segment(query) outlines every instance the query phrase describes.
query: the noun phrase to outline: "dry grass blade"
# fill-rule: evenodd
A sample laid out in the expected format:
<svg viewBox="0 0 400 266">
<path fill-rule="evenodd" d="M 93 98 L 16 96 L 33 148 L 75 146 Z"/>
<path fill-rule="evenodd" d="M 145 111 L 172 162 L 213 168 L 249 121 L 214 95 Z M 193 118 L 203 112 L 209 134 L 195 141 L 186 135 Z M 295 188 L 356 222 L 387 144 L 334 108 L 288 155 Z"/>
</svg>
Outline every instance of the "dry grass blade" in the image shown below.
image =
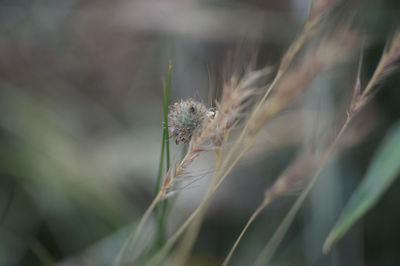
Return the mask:
<svg viewBox="0 0 400 266">
<path fill-rule="evenodd" d="M 299 180 L 302 176 L 310 171 L 314 165 L 315 159 L 309 152 L 303 152 L 297 157 L 270 188 L 266 190 L 263 201 L 262 202 L 253 213 L 239 235 L 223 263 L 223 266 L 227 266 L 233 254 L 242 238 L 249 227 L 265 207 L 270 204 L 273 200 L 289 190 L 291 185 L 293 187 L 297 180 Z"/>
<path fill-rule="evenodd" d="M 253 213 L 238 237 L 224 261 L 223 266 L 226 266 L 229 262 L 239 243 L 250 226 L 260 213 L 273 201 L 279 197 L 289 193 L 295 192 L 303 188 L 308 182 L 308 175 L 318 166 L 322 163 L 320 154 L 318 154 L 309 150 L 303 150 L 277 179 L 274 184 L 265 191 L 264 197 L 261 203 Z M 356 139 L 353 138 L 355 129 L 346 133 L 343 137 L 341 142 L 334 146 L 332 152 L 339 152 L 343 149 L 358 144 L 361 138 L 368 132 L 369 127 L 367 130 L 358 134 Z M 330 150 L 330 144 L 325 148 Z"/>
<path fill-rule="evenodd" d="M 357 36 L 347 28 L 345 27 L 339 29 L 330 37 L 324 40 L 316 47 L 312 49 L 305 55 L 303 60 L 285 74 L 285 77 L 276 86 L 275 91 L 271 96 L 267 102 L 263 103 L 254 115 L 249 119 L 250 136 L 254 136 L 267 121 L 285 108 L 290 104 L 300 97 L 309 86 L 316 76 L 324 70 L 344 59 L 352 50 L 357 40 Z"/>
<path fill-rule="evenodd" d="M 330 146 L 321 157 L 322 158 L 319 166 L 312 178 L 304 189 L 291 208 L 278 228 L 273 235 L 269 241 L 267 245 L 262 251 L 256 260 L 255 264 L 256 266 L 267 265 L 278 247 L 290 225 L 313 185 L 329 160 L 338 142 L 348 125 L 351 119 L 347 119 L 345 123 L 335 139 Z"/>
<path fill-rule="evenodd" d="M 370 80 L 364 90 L 361 91 L 361 86 L 358 81 L 356 85 L 356 89 L 353 97 L 351 106 L 349 112 L 352 113 L 358 112 L 358 110 L 368 103 L 370 99 L 374 96 L 377 91 L 376 87 L 380 85 L 383 80 L 393 72 L 396 68 L 395 62 L 399 59 L 400 55 L 400 30 L 398 29 L 394 33 L 391 41 L 387 43 L 383 53 L 379 62 Z"/>
<path fill-rule="evenodd" d="M 272 237 L 257 259 L 255 265 L 268 265 L 268 264 L 283 238 L 299 209 L 316 181 L 329 160 L 333 152 L 336 148 L 344 133 L 352 120 L 360 111 L 371 98 L 370 93 L 371 89 L 375 87 L 385 77 L 387 77 L 387 68 L 393 69 L 394 64 L 400 55 L 399 31 L 396 31 L 392 40 L 387 46 L 388 47 L 383 54 L 379 62 L 373 75 L 367 85 L 365 90 L 357 97 L 353 98 L 349 108 L 348 116 L 341 129 L 335 139 L 322 157 L 320 164 L 313 177 L 297 199 Z M 359 90 L 357 80 L 356 82 L 354 90 Z"/>
</svg>

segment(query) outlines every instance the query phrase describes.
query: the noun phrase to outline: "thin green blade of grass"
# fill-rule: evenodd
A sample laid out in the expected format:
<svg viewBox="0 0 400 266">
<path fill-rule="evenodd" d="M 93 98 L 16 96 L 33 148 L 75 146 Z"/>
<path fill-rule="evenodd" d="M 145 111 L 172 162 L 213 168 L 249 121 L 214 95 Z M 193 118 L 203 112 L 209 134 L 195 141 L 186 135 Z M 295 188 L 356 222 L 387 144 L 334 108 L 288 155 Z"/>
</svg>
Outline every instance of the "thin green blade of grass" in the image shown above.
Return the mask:
<svg viewBox="0 0 400 266">
<path fill-rule="evenodd" d="M 167 84 L 163 85 L 163 130 L 161 150 L 160 159 L 157 177 L 156 186 L 156 195 L 160 191 L 161 187 L 163 173 L 164 157 L 166 153 L 166 171 L 168 171 L 170 164 L 169 138 L 168 125 L 168 109 L 170 98 L 170 94 L 172 65 L 170 62 L 169 64 L 167 80 Z M 166 151 L 164 150 L 166 146 Z"/>
<path fill-rule="evenodd" d="M 168 68 L 168 72 L 167 83 L 164 96 L 164 130 L 165 134 L 166 150 L 166 171 L 168 171 L 170 167 L 170 158 L 169 141 L 168 122 L 168 110 L 170 99 L 171 78 L 172 74 L 172 64 L 170 61 Z"/>
<path fill-rule="evenodd" d="M 168 110 L 170 98 L 171 77 L 172 73 L 172 65 L 170 61 L 168 69 L 167 83 L 163 87 L 163 132 L 162 139 L 161 152 L 158 173 L 156 184 L 156 190 L 155 194 L 157 195 L 161 189 L 162 183 L 164 160 L 165 156 L 166 172 L 170 169 L 170 154 L 169 143 L 168 120 Z M 166 218 L 168 206 L 167 200 L 165 200 L 156 207 L 155 211 L 157 218 L 157 226 L 155 238 L 155 249 L 158 250 L 164 244 L 165 240 L 165 228 Z"/>
<path fill-rule="evenodd" d="M 162 140 L 161 150 L 160 157 L 158 171 L 157 176 L 155 194 L 156 194 L 160 191 L 162 178 L 164 162 L 165 146 L 165 132 L 163 129 Z"/>
<path fill-rule="evenodd" d="M 326 254 L 335 242 L 336 242 L 346 234 L 348 230 L 374 206 L 399 175 L 400 171 L 400 123 L 397 123 L 384 140 L 380 146 L 368 169 L 365 177 L 355 191 L 347 204 L 343 210 L 338 220 L 329 234 L 323 246 L 323 250 Z"/>
</svg>

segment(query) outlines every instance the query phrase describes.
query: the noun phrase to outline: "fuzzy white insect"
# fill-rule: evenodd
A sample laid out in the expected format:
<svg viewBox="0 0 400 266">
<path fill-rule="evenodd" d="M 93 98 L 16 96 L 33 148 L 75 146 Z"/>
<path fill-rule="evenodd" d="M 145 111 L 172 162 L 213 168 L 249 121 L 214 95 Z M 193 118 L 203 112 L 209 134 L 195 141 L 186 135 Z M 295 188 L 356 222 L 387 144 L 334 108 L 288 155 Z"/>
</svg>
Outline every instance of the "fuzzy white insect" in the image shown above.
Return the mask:
<svg viewBox="0 0 400 266">
<path fill-rule="evenodd" d="M 195 130 L 201 130 L 203 123 L 206 118 L 212 118 L 215 116 L 216 112 L 214 108 L 208 109 L 203 103 L 190 99 L 182 100 L 170 106 L 169 110 L 168 119 L 168 124 L 170 136 L 175 138 L 176 145 L 182 142 L 186 144 L 189 143 L 192 137 Z"/>
</svg>

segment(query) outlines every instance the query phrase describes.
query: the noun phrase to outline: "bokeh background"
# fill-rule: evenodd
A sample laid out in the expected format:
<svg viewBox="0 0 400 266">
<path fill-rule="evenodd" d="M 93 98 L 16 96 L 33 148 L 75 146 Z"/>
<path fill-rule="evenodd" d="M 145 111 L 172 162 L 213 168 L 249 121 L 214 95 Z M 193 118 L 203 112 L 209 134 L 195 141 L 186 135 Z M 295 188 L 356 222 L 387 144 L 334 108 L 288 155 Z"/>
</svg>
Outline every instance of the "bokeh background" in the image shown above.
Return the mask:
<svg viewBox="0 0 400 266">
<path fill-rule="evenodd" d="M 310 0 L 197 1 L 168 0 L 104 1 L 80 0 L 56 1 L 2 0 L 0 4 L 0 265 L 109 265 L 132 228 L 153 199 L 162 134 L 162 77 L 166 76 L 169 60 L 173 63 L 171 101 L 192 97 L 211 106 L 220 89 L 228 58 L 234 58 L 234 67 L 246 64 L 241 55 L 257 55 L 259 66 L 277 65 L 283 53 L 298 34 L 307 17 Z M 326 256 L 321 253 L 322 244 L 344 204 L 362 178 L 374 152 L 387 131 L 399 118 L 400 83 L 399 72 L 395 72 L 357 120 L 367 129 L 355 136 L 354 145 L 333 159 L 317 183 L 274 258 L 272 265 L 400 265 L 400 182 L 395 182 L 375 208 Z M 234 170 L 217 194 L 207 213 L 198 239 L 188 265 L 220 265 L 246 221 L 262 199 L 264 191 L 304 145 L 315 145 L 335 131 L 345 115 L 345 103 L 350 95 L 356 72 L 357 55 L 317 79 L 302 100 L 268 124 L 250 151 Z M 399 22 L 400 4 L 398 0 L 344 1 L 338 13 L 355 14 L 357 28 L 368 37 L 363 68 L 363 80 L 368 80 L 379 58 L 388 35 Z M 275 202 L 265 210 L 250 229 L 234 255 L 231 265 L 251 265 L 295 199 L 294 193 Z M 202 199 L 209 177 L 205 175 L 175 197 L 168 224 L 169 232 L 173 232 L 184 220 Z M 212 167 L 214 156 L 210 154 L 202 157 L 192 170 L 196 174 Z M 179 159 L 182 148 L 172 143 L 172 158 Z"/>
</svg>

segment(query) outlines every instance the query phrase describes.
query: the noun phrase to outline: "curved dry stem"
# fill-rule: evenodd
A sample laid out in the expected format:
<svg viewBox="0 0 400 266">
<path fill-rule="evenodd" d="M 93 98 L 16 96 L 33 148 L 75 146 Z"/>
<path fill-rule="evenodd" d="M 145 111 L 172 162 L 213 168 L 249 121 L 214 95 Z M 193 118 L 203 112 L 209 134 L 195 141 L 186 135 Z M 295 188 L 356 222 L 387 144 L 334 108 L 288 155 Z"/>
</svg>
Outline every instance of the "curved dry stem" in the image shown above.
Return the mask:
<svg viewBox="0 0 400 266">
<path fill-rule="evenodd" d="M 185 261 L 186 261 L 193 246 L 193 244 L 196 239 L 201 226 L 205 211 L 208 206 L 210 202 L 211 201 L 207 201 L 207 204 L 204 205 L 196 216 L 194 221 L 190 224 L 190 226 L 186 232 L 186 233 L 183 240 L 181 241 L 180 246 L 173 257 L 173 260 L 172 265 L 177 266 L 184 265 Z"/>
<path fill-rule="evenodd" d="M 263 200 L 263 201 L 257 208 L 253 213 L 249 219 L 245 226 L 242 230 L 240 234 L 236 240 L 230 251 L 224 261 L 222 265 L 223 266 L 227 266 L 233 254 L 242 238 L 249 227 L 258 216 L 261 212 L 272 200 L 273 199 L 267 198 Z"/>
<path fill-rule="evenodd" d="M 276 75 L 274 79 L 263 96 L 261 100 L 257 105 L 253 113 L 258 112 L 261 107 L 264 103 L 272 90 L 280 80 L 283 75 L 288 69 L 297 53 L 300 51 L 309 38 L 312 33 L 312 30 L 317 23 L 320 19 L 323 13 L 313 19 L 309 19 L 304 26 L 302 33 L 297 38 L 291 45 L 283 57 L 280 64 Z"/>
<path fill-rule="evenodd" d="M 146 223 L 158 202 L 162 199 L 163 191 L 164 190 L 160 190 L 142 217 L 137 227 L 133 230 L 128 238 L 124 243 L 117 256 L 112 265 L 116 266 L 120 265 L 123 258 L 128 248 L 134 241 L 142 230 L 145 224 Z"/>
<path fill-rule="evenodd" d="M 155 265 L 159 265 L 163 259 L 170 250 L 175 243 L 197 215 L 202 209 L 205 204 L 210 200 L 210 198 L 206 199 L 202 201 L 198 207 L 196 209 L 189 217 L 168 240 L 162 249 L 145 264 L 146 266 Z"/>
<path fill-rule="evenodd" d="M 186 233 L 185 237 L 182 242 L 179 249 L 176 253 L 173 263 L 173 265 L 179 266 L 180 265 L 184 265 L 196 239 L 198 235 L 203 217 L 208 206 L 208 203 L 202 207 L 202 209 L 199 213 L 196 218 L 190 226 L 191 226 Z M 217 164 L 215 174 L 221 169 L 223 148 L 224 148 L 229 136 L 229 132 L 225 134 L 225 135 L 223 144 L 221 148 L 216 151 L 217 160 Z M 209 191 L 207 193 L 206 198 L 210 196 L 210 199 L 215 192 L 218 186 L 222 183 L 218 182 L 218 175 L 214 175 L 211 184 Z"/>
<path fill-rule="evenodd" d="M 176 266 L 183 265 L 187 259 L 193 246 L 193 244 L 197 237 L 201 224 L 204 215 L 204 211 L 197 215 L 196 220 L 192 223 L 180 245 L 180 246 L 173 257 L 173 262 L 172 264 Z M 222 153 L 223 149 L 222 149 L 225 145 L 229 134 L 225 134 L 223 144 L 221 148 L 217 148 L 216 153 L 217 164 L 216 167 L 216 171 L 218 171 L 221 165 L 222 159 Z M 214 176 L 212 180 L 211 187 L 213 187 L 216 181 Z M 204 210 L 207 207 L 203 207 Z"/>
<path fill-rule="evenodd" d="M 339 140 L 349 124 L 353 116 L 348 116 L 344 124 L 329 148 L 323 156 L 321 163 L 316 172 L 310 181 L 295 202 L 271 238 L 266 246 L 262 251 L 256 260 L 254 266 L 264 266 L 268 264 L 283 238 L 302 204 L 316 181 L 328 162 Z"/>
</svg>

